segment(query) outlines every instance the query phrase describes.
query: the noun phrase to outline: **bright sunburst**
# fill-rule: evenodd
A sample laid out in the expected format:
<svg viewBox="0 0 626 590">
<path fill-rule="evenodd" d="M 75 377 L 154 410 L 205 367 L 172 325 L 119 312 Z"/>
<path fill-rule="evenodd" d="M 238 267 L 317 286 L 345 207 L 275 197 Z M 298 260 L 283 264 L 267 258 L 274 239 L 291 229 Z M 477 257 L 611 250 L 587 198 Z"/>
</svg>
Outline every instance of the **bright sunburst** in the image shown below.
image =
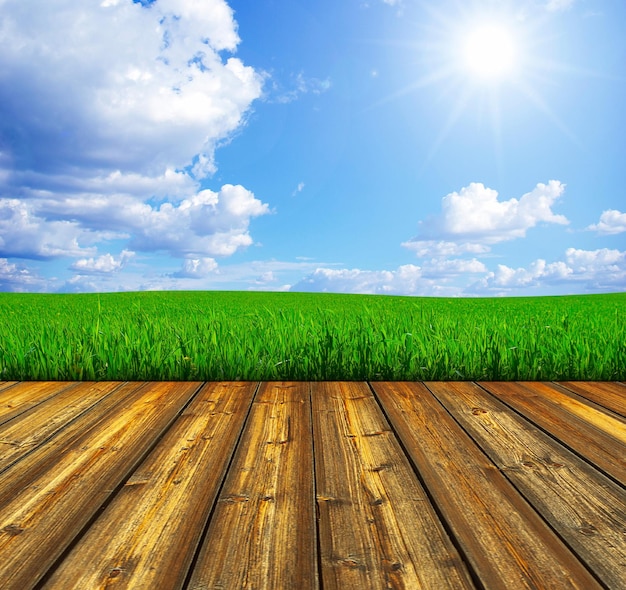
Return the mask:
<svg viewBox="0 0 626 590">
<path fill-rule="evenodd" d="M 541 91 L 546 79 L 559 69 L 576 70 L 570 65 L 552 61 L 543 55 L 551 37 L 545 35 L 544 20 L 523 18 L 523 13 L 504 7 L 496 12 L 479 10 L 471 1 L 457 4 L 458 10 L 449 12 L 441 8 L 430 8 L 431 20 L 419 26 L 419 41 L 408 43 L 420 63 L 421 75 L 409 80 L 407 85 L 371 106 L 373 108 L 411 92 L 422 92 L 427 86 L 436 89 L 438 101 L 447 105 L 449 110 L 424 162 L 425 167 L 450 134 L 452 129 L 460 120 L 471 119 L 479 124 L 491 127 L 496 157 L 500 162 L 503 148 L 501 140 L 503 119 L 516 116 L 509 106 L 524 99 L 540 111 L 573 142 L 579 144 L 578 140 L 545 100 Z"/>
<path fill-rule="evenodd" d="M 485 24 L 474 29 L 470 32 L 463 46 L 463 57 L 470 71 L 481 78 L 490 79 L 500 78 L 510 73 L 514 65 L 515 59 L 515 43 L 511 32 L 502 25 L 494 24 Z"/>
</svg>

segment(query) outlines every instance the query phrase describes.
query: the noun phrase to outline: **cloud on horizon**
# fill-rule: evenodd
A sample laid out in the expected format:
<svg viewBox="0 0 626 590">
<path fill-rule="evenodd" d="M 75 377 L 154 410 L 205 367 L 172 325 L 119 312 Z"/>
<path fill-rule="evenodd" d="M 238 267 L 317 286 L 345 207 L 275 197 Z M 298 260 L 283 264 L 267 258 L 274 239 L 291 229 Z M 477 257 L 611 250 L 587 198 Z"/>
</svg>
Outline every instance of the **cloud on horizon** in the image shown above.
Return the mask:
<svg viewBox="0 0 626 590">
<path fill-rule="evenodd" d="M 621 290 L 626 282 L 626 253 L 618 250 L 601 249 L 590 251 L 572 248 L 568 248 L 565 253 L 565 260 L 549 263 L 542 259 L 537 259 L 526 268 L 513 269 L 505 265 L 498 265 L 497 270 L 489 273 L 479 281 L 468 288 L 468 292 L 479 294 L 509 294 L 516 289 L 541 286 L 562 287 L 572 286 L 578 292 L 581 285 L 586 292 Z"/>
<path fill-rule="evenodd" d="M 374 270 L 317 268 L 299 282 L 291 286 L 290 291 L 325 292 L 429 296 L 494 296 L 522 294 L 529 289 L 543 287 L 555 293 L 584 292 L 620 291 L 626 283 L 626 252 L 610 249 L 587 250 L 567 248 L 564 259 L 549 263 L 542 259 L 537 259 L 527 266 L 514 269 L 498 263 L 495 271 L 491 271 L 479 260 L 446 260 L 434 259 L 423 266 L 403 265 L 394 270 Z M 458 278 L 465 279 L 459 283 Z"/>
</svg>

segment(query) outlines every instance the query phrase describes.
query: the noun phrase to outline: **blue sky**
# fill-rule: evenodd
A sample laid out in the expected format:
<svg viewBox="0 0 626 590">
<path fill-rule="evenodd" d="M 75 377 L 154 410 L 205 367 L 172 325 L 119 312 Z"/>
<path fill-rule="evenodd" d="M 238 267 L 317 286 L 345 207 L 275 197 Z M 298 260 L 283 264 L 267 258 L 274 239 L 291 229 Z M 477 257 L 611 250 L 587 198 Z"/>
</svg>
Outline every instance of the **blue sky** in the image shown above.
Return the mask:
<svg viewBox="0 0 626 590">
<path fill-rule="evenodd" d="M 143 0 L 0 0 L 0 291 L 75 292 L 168 289 L 290 290 L 440 296 L 544 295 L 625 291 L 626 287 L 626 110 L 626 3 L 613 0 L 320 0 L 313 3 L 299 0 Z"/>
</svg>

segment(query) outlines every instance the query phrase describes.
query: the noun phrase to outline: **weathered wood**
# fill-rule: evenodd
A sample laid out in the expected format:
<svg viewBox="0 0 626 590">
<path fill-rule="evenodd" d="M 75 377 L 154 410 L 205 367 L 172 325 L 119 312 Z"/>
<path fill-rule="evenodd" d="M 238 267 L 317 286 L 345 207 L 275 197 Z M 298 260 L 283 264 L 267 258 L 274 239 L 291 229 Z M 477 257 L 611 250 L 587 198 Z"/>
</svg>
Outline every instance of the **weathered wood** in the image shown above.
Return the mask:
<svg viewBox="0 0 626 590">
<path fill-rule="evenodd" d="M 313 475 L 313 453 L 311 429 L 309 385 L 305 383 L 263 383 L 256 397 L 240 443 L 219 499 L 189 584 L 189 589 L 230 588 L 304 590 L 317 587 L 317 567 Z"/>
<path fill-rule="evenodd" d="M 4 590 L 39 588 L 229 588 L 446 588 L 596 588 L 625 589 L 625 440 L 622 383 L 549 383 L 409 383 L 264 383 L 251 405 L 255 385 L 247 383 L 44 383 L 0 382 L 0 586 Z"/>
<path fill-rule="evenodd" d="M 438 383 L 426 384 L 439 400 L 505 475 L 521 492 L 530 503 L 610 589 L 626 588 L 626 491 L 533 425 L 513 412 L 474 383 Z"/>
<path fill-rule="evenodd" d="M 601 587 L 598 582 L 529 505 L 519 493 L 433 396 L 422 383 L 373 383 L 374 388 L 404 446 L 474 571 L 486 588 L 560 588 L 592 589 Z"/>
<path fill-rule="evenodd" d="M 616 382 L 577 382 L 568 381 L 564 382 L 559 382 L 558 384 L 614 412 L 626 418 L 626 385 Z"/>
<path fill-rule="evenodd" d="M 60 430 L 69 422 L 100 401 L 107 395 L 120 386 L 120 383 L 108 382 L 100 383 L 86 382 L 78 383 L 75 387 L 61 388 L 58 394 L 54 395 L 37 405 L 32 407 L 13 419 L 0 426 L 0 472 L 40 445 Z"/>
<path fill-rule="evenodd" d="M 366 383 L 315 383 L 313 387 L 314 438 L 316 454 L 317 499 L 319 510 L 320 548 L 324 589 L 364 588 L 451 589 L 475 587 L 466 568 L 441 523 Z"/>
<path fill-rule="evenodd" d="M 181 589 L 246 417 L 257 384 L 239 382 L 206 384 L 155 448 L 129 479 L 112 502 L 73 549 L 46 583 L 44 588 L 75 589 L 103 588 L 113 583 L 115 588 L 157 590 Z"/>
<path fill-rule="evenodd" d="M 0 474 L 0 577 L 4 590 L 23 590 L 33 587 L 89 521 L 115 489 L 132 471 L 148 450 L 167 428 L 200 386 L 196 383 L 146 383 L 124 398 L 124 387 L 119 389 L 82 416 L 91 426 L 77 436 L 75 432 L 64 438 L 62 433 L 56 436 L 52 454 L 47 448 L 40 447 Z M 123 398 L 123 402 L 111 407 L 94 422 L 89 416 L 117 395 Z"/>
<path fill-rule="evenodd" d="M 0 424 L 3 424 L 31 408 L 66 389 L 75 387 L 78 384 L 74 382 L 21 382 L 0 392 Z"/>
<path fill-rule="evenodd" d="M 564 443 L 622 484 L 626 484 L 626 422 L 617 415 L 609 413 L 573 398 L 547 383 L 537 382 L 485 382 L 479 384 L 487 390 Z"/>
</svg>

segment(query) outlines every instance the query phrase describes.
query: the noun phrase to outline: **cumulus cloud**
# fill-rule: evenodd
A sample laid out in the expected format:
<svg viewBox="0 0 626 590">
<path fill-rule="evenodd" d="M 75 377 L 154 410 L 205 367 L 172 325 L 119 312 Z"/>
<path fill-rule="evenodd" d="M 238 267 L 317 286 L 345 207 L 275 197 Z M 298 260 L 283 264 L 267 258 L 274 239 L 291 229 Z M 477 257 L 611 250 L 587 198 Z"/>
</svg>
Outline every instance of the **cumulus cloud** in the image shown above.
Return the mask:
<svg viewBox="0 0 626 590">
<path fill-rule="evenodd" d="M 124 268 L 129 260 L 134 257 L 135 253 L 128 250 L 123 250 L 117 259 L 109 253 L 100 256 L 96 258 L 80 259 L 73 263 L 70 268 L 82 274 L 104 274 L 117 272 Z"/>
<path fill-rule="evenodd" d="M 417 283 L 421 282 L 421 268 L 413 265 L 408 265 L 399 268 L 397 272 L 389 271 L 374 271 L 355 269 L 340 269 L 318 268 L 300 281 L 291 287 L 290 291 L 325 292 L 357 293 L 370 294 L 391 293 L 398 290 L 398 283 L 402 282 L 402 291 L 407 289 L 414 290 Z"/>
<path fill-rule="evenodd" d="M 607 210 L 602 212 L 599 223 L 590 225 L 586 229 L 590 231 L 595 231 L 600 234 L 607 235 L 616 234 L 626 232 L 626 213 L 623 213 L 617 210 Z"/>
<path fill-rule="evenodd" d="M 251 102 L 261 94 L 262 77 L 235 57 L 221 58 L 220 51 L 234 51 L 239 41 L 232 12 L 224 0 L 160 0 L 147 7 L 129 1 L 76 4 L 75 0 L 58 0 L 42 4 L 35 12 L 21 0 L 4 0 L 3 5 L 3 25 L 0 37 L 0 112 L 4 121 L 16 121 L 16 126 L 9 125 L 11 148 L 14 164 L 17 169 L 51 167 L 76 172 L 76 168 L 117 168 L 124 170 L 159 172 L 167 167 L 182 168 L 198 155 L 203 156 L 206 170 L 211 169 L 215 144 L 238 127 Z"/>
<path fill-rule="evenodd" d="M 47 219 L 55 218 L 72 219 L 73 226 L 106 232 L 116 230 L 115 237 L 128 236 L 130 248 L 137 251 L 151 252 L 164 251 L 176 257 L 230 256 L 240 248 L 249 246 L 253 241 L 249 233 L 249 225 L 252 218 L 269 213 L 269 206 L 256 198 L 252 192 L 239 185 L 224 185 L 219 192 L 205 189 L 177 203 L 166 201 L 158 205 L 145 202 L 129 195 L 73 195 L 60 199 L 40 199 L 35 204 Z"/>
<path fill-rule="evenodd" d="M 178 278 L 185 278 L 200 279 L 206 277 L 217 269 L 218 265 L 214 258 L 201 258 L 199 259 L 189 259 L 185 260 L 180 271 L 176 272 L 171 276 Z"/>
<path fill-rule="evenodd" d="M 512 268 L 505 265 L 498 265 L 495 272 L 490 272 L 469 287 L 468 291 L 476 293 L 493 293 L 494 291 L 505 294 L 520 288 L 537 287 L 557 287 L 574 288 L 578 292 L 582 289 L 590 292 L 599 291 L 622 290 L 626 288 L 626 253 L 618 250 L 602 249 L 590 251 L 572 248 L 568 248 L 565 252 L 564 260 L 548 263 L 542 259 L 538 259 L 526 267 Z"/>
<path fill-rule="evenodd" d="M 84 247 L 80 245 L 79 241 L 90 243 L 96 237 L 95 233 L 83 229 L 76 223 L 70 220 L 64 219 L 48 221 L 38 214 L 36 207 L 30 202 L 24 202 L 18 199 L 0 199 L 0 256 L 35 259 L 46 259 L 63 256 L 84 256 L 95 252 L 94 247 Z"/>
<path fill-rule="evenodd" d="M 540 223 L 569 224 L 568 220 L 562 215 L 555 214 L 551 209 L 564 191 L 565 185 L 554 179 L 547 184 L 540 183 L 530 192 L 525 194 L 519 199 L 499 200 L 497 191 L 486 187 L 481 183 L 473 183 L 457 192 L 450 193 L 442 199 L 442 210 L 440 214 L 419 223 L 419 236 L 401 244 L 405 247 L 415 250 L 419 256 L 439 256 L 451 253 L 457 255 L 463 252 L 482 253 L 489 251 L 490 245 L 519 238 L 525 237 L 527 231 Z"/>
<path fill-rule="evenodd" d="M 608 249 L 606 248 L 589 251 L 572 248 L 566 249 L 566 261 L 576 273 L 595 273 L 600 270 L 618 273 L 623 272 L 626 268 L 626 253 L 615 249 Z"/>
<path fill-rule="evenodd" d="M 10 263 L 6 258 L 0 258 L 0 291 L 7 291 L 18 292 L 36 290 L 43 285 L 43 281 L 32 273 L 27 269 L 14 263 Z"/>
<path fill-rule="evenodd" d="M 42 259 L 69 257 L 78 259 L 68 267 L 83 274 L 113 273 L 128 260 L 97 252 L 108 250 L 107 240 L 125 240 L 126 251 L 165 252 L 188 261 L 229 255 L 253 242 L 249 229 L 250 219 L 268 213 L 270 208 L 242 186 L 226 185 L 216 191 L 204 190 L 201 182 L 215 171 L 214 151 L 245 123 L 253 101 L 261 96 L 265 77 L 232 55 L 240 41 L 232 11 L 225 0 L 165 0 L 138 2 L 119 0 L 79 3 L 74 0 L 56 0 L 38 5 L 36 11 L 19 0 L 3 0 L 0 28 L 0 257 Z"/>
</svg>

